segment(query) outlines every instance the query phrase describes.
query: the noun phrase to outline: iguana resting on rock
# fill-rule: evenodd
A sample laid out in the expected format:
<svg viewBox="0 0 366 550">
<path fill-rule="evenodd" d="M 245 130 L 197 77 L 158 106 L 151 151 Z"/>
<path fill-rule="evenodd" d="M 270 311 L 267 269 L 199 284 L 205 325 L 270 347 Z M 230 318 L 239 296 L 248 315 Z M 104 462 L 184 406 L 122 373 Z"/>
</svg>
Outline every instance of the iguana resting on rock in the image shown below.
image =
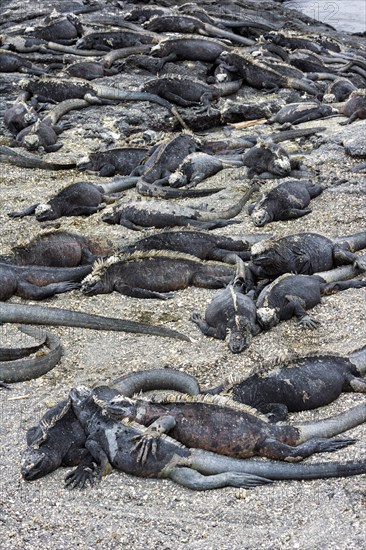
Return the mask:
<svg viewBox="0 0 366 550">
<path fill-rule="evenodd" d="M 257 202 L 249 205 L 248 211 L 255 226 L 261 227 L 273 221 L 293 219 L 298 218 L 311 213 L 311 209 L 307 208 L 312 198 L 319 196 L 323 192 L 324 187 L 306 181 L 286 181 L 278 185 L 268 192 Z"/>
<path fill-rule="evenodd" d="M 42 232 L 30 241 L 13 247 L 11 255 L 5 256 L 0 256 L 0 262 L 13 263 L 19 265 L 43 265 L 53 267 L 75 267 L 80 265 L 91 264 L 99 257 L 108 255 L 112 253 L 113 249 L 110 243 L 97 240 L 94 241 L 83 235 L 66 231 L 51 230 Z"/>
<path fill-rule="evenodd" d="M 225 288 L 216 293 L 206 310 L 204 319 L 197 313 L 193 313 L 190 320 L 196 324 L 204 335 L 216 338 L 224 341 L 228 330 L 230 334 L 228 346 L 232 353 L 239 353 L 248 348 L 253 336 L 259 334 L 261 328 L 257 321 L 256 313 L 257 311 L 256 306 L 252 298 L 248 296 L 243 288 L 245 272 L 244 271 L 244 265 L 241 259 L 237 256 L 237 269 L 235 279 Z"/>
<path fill-rule="evenodd" d="M 360 378 L 366 374 L 366 348 L 364 347 L 345 357 L 329 354 L 290 357 L 274 365 L 268 364 L 266 369 L 261 370 L 244 379 L 234 378 L 216 387 L 205 391 L 204 393 L 216 394 L 224 391 L 229 392 L 233 400 L 249 405 L 268 415 L 272 422 L 284 420 L 289 412 L 296 412 L 325 406 L 337 399 L 342 392 L 355 392 L 366 393 L 366 380 Z M 135 391 L 139 391 L 144 384 L 134 384 L 135 380 L 131 374 L 127 384 L 135 387 Z M 167 372 L 166 377 L 166 385 L 170 378 L 174 378 L 174 373 Z"/>
<path fill-rule="evenodd" d="M 82 292 L 89 296 L 108 293 L 116 291 L 122 294 L 138 298 L 151 298 L 166 299 L 172 297 L 167 293 L 186 288 L 191 285 L 208 288 L 218 288 L 225 285 L 233 276 L 232 268 L 221 263 L 211 262 L 204 262 L 193 256 L 173 251 L 153 251 L 147 252 L 121 253 L 94 264 L 93 272 L 82 281 Z"/>
<path fill-rule="evenodd" d="M 201 109 L 206 110 L 210 105 L 210 101 L 217 99 L 220 97 L 236 93 L 240 88 L 242 82 L 239 80 L 227 82 L 214 86 L 193 78 L 186 77 L 176 74 L 165 74 L 153 79 L 145 82 L 143 86 L 143 91 L 157 95 L 177 105 L 185 107 L 198 106 L 202 105 Z"/>
<path fill-rule="evenodd" d="M 259 235 L 255 234 L 236 239 L 220 235 L 190 230 L 180 230 L 178 231 L 165 231 L 157 232 L 147 237 L 140 239 L 129 245 L 120 247 L 119 251 L 131 253 L 137 251 L 164 250 L 173 250 L 192 255 L 203 260 L 221 261 L 226 263 L 235 264 L 237 255 L 244 260 L 250 259 L 250 248 L 252 244 L 262 239 L 264 235 Z"/>
<path fill-rule="evenodd" d="M 277 90 L 280 88 L 291 88 L 317 96 L 318 91 L 312 82 L 302 77 L 303 73 L 286 64 L 274 63 L 273 68 L 266 64 L 257 60 L 249 53 L 236 50 L 231 51 L 223 51 L 218 58 L 218 62 L 224 65 L 228 70 L 237 74 L 242 78 L 245 84 L 258 89 L 264 89 Z M 292 74 L 296 74 L 295 78 Z"/>
<path fill-rule="evenodd" d="M 107 223 L 123 225 L 129 229 L 137 230 L 141 230 L 146 227 L 153 227 L 160 228 L 178 226 L 190 226 L 202 229 L 212 229 L 232 224 L 237 222 L 231 219 L 239 214 L 253 192 L 258 190 L 258 185 L 254 183 L 233 206 L 221 211 L 214 212 L 187 205 L 181 206 L 173 205 L 164 201 L 137 201 L 128 203 L 124 203 L 115 207 L 112 211 L 103 213 L 102 220 Z"/>
<path fill-rule="evenodd" d="M 12 212 L 8 213 L 9 217 L 20 218 L 34 214 L 37 221 L 55 220 L 63 216 L 68 216 L 91 215 L 101 210 L 105 207 L 105 203 L 112 203 L 116 199 L 106 194 L 120 190 L 120 183 L 124 189 L 124 182 L 120 180 L 116 180 L 110 184 L 98 185 L 87 182 L 78 182 L 70 185 L 61 190 L 45 204 L 34 204 L 19 212 Z"/>
<path fill-rule="evenodd" d="M 139 176 L 145 182 L 157 185 L 167 185 L 169 182 L 169 177 L 179 166 L 186 156 L 197 149 L 198 145 L 197 141 L 190 135 L 186 133 L 181 133 L 155 146 L 145 162 L 138 166 L 131 172 L 131 176 Z"/>
<path fill-rule="evenodd" d="M 96 330 L 106 330 L 120 332 L 126 332 L 146 334 L 174 338 L 189 342 L 190 338 L 176 331 L 164 327 L 152 326 L 128 320 L 103 316 L 65 309 L 44 307 L 35 305 L 27 305 L 11 303 L 0 303 L 0 323 L 17 323 L 41 325 L 81 327 Z"/>
<path fill-rule="evenodd" d="M 13 264 L 0 263 L 0 301 L 5 301 L 14 295 L 27 299 L 40 300 L 81 287 L 80 282 L 92 269 L 90 265 L 69 268 L 41 266 L 34 265 L 26 266 L 21 266 Z"/>
<path fill-rule="evenodd" d="M 155 396 L 147 398 L 139 397 L 132 399 L 120 395 L 100 405 L 117 419 L 123 418 L 136 421 L 149 427 L 149 435 L 141 439 L 140 448 L 141 458 L 148 455 L 149 451 L 156 446 L 157 440 L 162 433 L 167 433 L 188 447 L 198 448 L 237 458 L 246 458 L 258 456 L 295 463 L 318 452 L 331 452 L 351 444 L 354 440 L 347 439 L 333 440 L 329 438 L 365 422 L 366 418 L 366 404 L 361 404 L 340 415 L 315 422 L 293 426 L 288 424 L 271 424 L 266 417 L 262 416 L 254 409 L 219 396 L 189 396 L 181 394 L 160 397 Z"/>
<path fill-rule="evenodd" d="M 62 351 L 61 342 L 59 337 L 48 332 L 32 327 L 23 326 L 19 329 L 24 333 L 36 337 L 43 337 L 45 341 L 40 344 L 44 344 L 49 348 L 49 352 L 45 354 L 40 354 L 33 358 L 19 358 L 14 360 L 0 361 L 0 379 L 1 383 L 12 383 L 25 381 L 39 377 L 53 369 L 60 360 L 62 355 Z M 0 304 L 0 311 L 2 307 Z"/>
<path fill-rule="evenodd" d="M 251 260 L 247 266 L 245 278 L 248 292 L 255 288 L 258 280 L 263 279 L 273 280 L 277 277 L 285 273 L 305 274 L 310 275 L 315 273 L 329 270 L 342 264 L 354 263 L 356 267 L 364 271 L 366 267 L 366 262 L 354 252 L 366 247 L 366 232 L 361 232 L 356 234 L 332 240 L 322 235 L 314 233 L 303 233 L 287 236 L 277 239 L 269 239 L 253 245 L 251 251 Z"/>
<path fill-rule="evenodd" d="M 256 301 L 257 311 L 257 320 L 263 329 L 268 329 L 276 325 L 282 320 L 288 320 L 295 316 L 301 326 L 313 329 L 320 323 L 308 314 L 307 310 L 314 307 L 321 302 L 322 297 L 336 292 L 353 288 L 362 288 L 366 286 L 366 280 L 343 280 L 357 276 L 360 271 L 349 265 L 325 272 L 321 272 L 310 275 L 285 274 L 278 277 L 261 291 Z"/>
<path fill-rule="evenodd" d="M 21 473 L 25 480 L 30 481 L 38 479 L 62 466 L 79 466 L 66 476 L 66 485 L 75 488 L 85 486 L 88 482 L 93 485 L 96 474 L 100 477 L 110 472 L 112 466 L 127 473 L 144 477 L 169 478 L 180 484 L 195 490 L 206 490 L 228 485 L 249 487 L 264 483 L 268 480 L 293 479 L 302 480 L 357 475 L 366 471 L 366 461 L 333 462 L 310 464 L 290 464 L 266 461 L 238 460 L 198 449 L 189 449 L 168 436 L 161 435 L 155 457 L 146 453 L 144 462 L 138 451 L 136 440 L 149 436 L 149 430 L 140 424 L 124 420 L 116 422 L 95 402 L 114 398 L 118 391 L 105 387 L 99 387 L 92 390 L 72 390 L 69 399 L 65 399 L 47 412 L 38 424 L 27 431 L 27 449 L 23 452 Z"/>
<path fill-rule="evenodd" d="M 144 101 L 157 103 L 170 111 L 177 119 L 183 127 L 187 127 L 177 111 L 176 107 L 171 105 L 168 101 L 156 95 L 138 91 L 129 91 L 102 85 L 76 78 L 70 78 L 65 80 L 54 78 L 46 78 L 38 79 L 34 78 L 31 80 L 25 79 L 20 82 L 21 88 L 36 97 L 38 101 L 49 102 L 61 102 L 68 99 L 82 99 L 87 101 L 92 104 L 101 104 L 106 101 L 116 101 L 120 102 L 127 101 Z"/>
<path fill-rule="evenodd" d="M 124 148 L 118 148 L 91 153 L 87 156 L 80 159 L 77 164 L 78 171 L 88 171 L 97 172 L 100 177 L 112 176 L 116 174 L 125 175 L 129 175 L 145 157 L 148 153 L 148 149 L 140 147 L 128 147 Z"/>
</svg>

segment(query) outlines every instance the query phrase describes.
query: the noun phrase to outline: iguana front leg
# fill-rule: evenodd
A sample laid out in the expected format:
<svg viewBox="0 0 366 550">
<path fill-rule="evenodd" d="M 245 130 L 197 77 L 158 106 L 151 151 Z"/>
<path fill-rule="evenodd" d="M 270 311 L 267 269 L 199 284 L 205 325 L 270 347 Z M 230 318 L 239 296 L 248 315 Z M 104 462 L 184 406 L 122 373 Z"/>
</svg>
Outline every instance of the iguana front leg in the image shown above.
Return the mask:
<svg viewBox="0 0 366 550">
<path fill-rule="evenodd" d="M 110 463 L 109 459 L 107 455 L 102 448 L 97 440 L 96 440 L 90 435 L 86 441 L 85 446 L 94 460 L 98 464 L 99 473 L 98 475 L 99 479 L 110 474 L 113 469 Z"/>
<path fill-rule="evenodd" d="M 135 437 L 134 440 L 137 442 L 131 450 L 131 452 L 138 452 L 137 461 L 144 465 L 150 452 L 156 460 L 156 458 L 158 443 L 160 437 L 174 428 L 176 424 L 176 421 L 174 417 L 170 415 L 166 415 L 159 418 L 150 425 L 143 434 Z"/>
<path fill-rule="evenodd" d="M 286 295 L 285 297 L 288 302 L 281 312 L 281 318 L 285 319 L 289 319 L 293 316 L 296 316 L 300 325 L 306 328 L 315 329 L 321 323 L 314 318 L 310 316 L 307 312 L 305 308 L 305 303 L 302 299 L 297 296 Z"/>
<path fill-rule="evenodd" d="M 206 321 L 201 317 L 199 313 L 194 312 L 191 316 L 190 320 L 195 323 L 204 335 L 218 339 L 225 340 L 227 331 L 226 329 L 226 325 L 220 324 L 215 327 L 208 325 Z"/>
</svg>

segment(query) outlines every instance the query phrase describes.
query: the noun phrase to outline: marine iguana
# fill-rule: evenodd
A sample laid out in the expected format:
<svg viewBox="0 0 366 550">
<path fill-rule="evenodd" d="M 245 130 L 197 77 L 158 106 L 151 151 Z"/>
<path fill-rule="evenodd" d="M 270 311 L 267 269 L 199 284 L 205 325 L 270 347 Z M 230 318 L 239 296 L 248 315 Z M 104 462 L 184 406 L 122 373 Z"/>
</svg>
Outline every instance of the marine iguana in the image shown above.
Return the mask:
<svg viewBox="0 0 366 550">
<path fill-rule="evenodd" d="M 169 478 L 191 489 L 206 490 L 225 486 L 246 487 L 270 483 L 266 478 L 248 474 L 226 472 L 215 475 L 200 475 L 198 466 L 190 465 L 191 451 L 167 436 L 162 436 L 160 443 L 162 452 L 141 464 L 134 450 L 134 439 L 144 434 L 146 429 L 139 424 L 125 421 L 117 422 L 110 417 L 102 416 L 103 411 L 94 401 L 95 396 L 101 399 L 116 393 L 107 387 L 99 387 L 92 391 L 86 390 L 82 391 L 72 390 L 68 399 L 62 401 L 45 414 L 38 426 L 28 429 L 27 440 L 28 447 L 23 454 L 21 472 L 24 479 L 30 481 L 41 478 L 61 466 L 78 466 L 76 470 L 69 473 L 65 479 L 66 487 L 83 488 L 88 482 L 93 486 L 96 473 L 101 477 L 111 472 L 113 466 L 127 473 L 143 477 Z M 117 446 L 112 456 L 108 443 L 103 445 L 104 436 L 108 429 Z M 99 430 L 95 431 L 96 424 L 89 421 L 92 414 L 99 425 Z M 219 457 L 219 467 L 224 465 L 223 457 Z M 207 453 L 207 459 L 211 459 L 211 453 Z"/>
<path fill-rule="evenodd" d="M 181 133 L 157 145 L 143 163 L 131 171 L 131 176 L 139 176 L 145 182 L 157 185 L 165 185 L 169 183 L 169 177 L 179 166 L 186 156 L 196 150 L 198 146 L 197 141 L 192 136 L 187 133 Z"/>
<path fill-rule="evenodd" d="M 268 138 L 267 140 L 257 140 L 257 144 L 240 156 L 241 161 L 244 166 L 249 167 L 247 178 L 259 177 L 263 178 L 286 177 L 290 175 L 293 168 L 298 167 L 297 163 L 292 162 L 289 156 L 285 149 Z"/>
<path fill-rule="evenodd" d="M 147 252 L 141 251 L 126 254 L 122 252 L 103 261 L 96 261 L 92 273 L 83 280 L 81 289 L 84 294 L 90 296 L 109 293 L 116 291 L 122 294 L 138 298 L 151 298 L 166 299 L 171 297 L 170 292 L 186 288 L 191 285 L 208 288 L 218 288 L 226 284 L 233 276 L 232 268 L 221 263 L 200 261 L 197 257 L 173 251 L 151 251 Z"/>
<path fill-rule="evenodd" d="M 353 288 L 362 288 L 366 286 L 366 280 L 346 280 L 359 274 L 360 270 L 351 266 L 345 266 L 325 272 L 319 272 L 312 275 L 299 275 L 287 273 L 278 277 L 261 291 L 256 301 L 258 322 L 263 329 L 268 329 L 276 325 L 282 320 L 289 320 L 295 315 L 302 327 L 315 329 L 320 322 L 306 312 L 310 309 L 321 302 L 322 297 L 336 292 Z"/>
<path fill-rule="evenodd" d="M 124 188 L 124 181 L 117 179 L 109 184 L 99 185 L 87 182 L 77 182 L 66 187 L 59 192 L 45 204 L 34 204 L 21 211 L 8 212 L 8 216 L 15 218 L 20 218 L 34 214 L 37 221 L 42 222 L 48 220 L 54 220 L 64 216 L 78 216 L 82 215 L 86 216 L 91 215 L 105 208 L 105 203 L 112 203 L 116 199 L 106 194 L 118 191 L 120 187 Z"/>
<path fill-rule="evenodd" d="M 288 122 L 295 125 L 313 120 L 317 120 L 321 118 L 330 116 L 334 112 L 331 106 L 316 101 L 308 102 L 294 103 L 287 104 L 283 107 L 267 121 L 270 123 L 276 123 L 283 124 Z"/>
<path fill-rule="evenodd" d="M 144 24 L 144 28 L 156 32 L 171 32 L 187 34 L 202 34 L 218 38 L 225 38 L 243 45 L 246 46 L 252 45 L 254 41 L 250 39 L 234 33 L 202 20 L 191 15 L 185 15 L 181 14 L 177 15 L 174 14 L 164 15 L 165 16 L 156 15 L 151 18 Z"/>
<path fill-rule="evenodd" d="M 209 85 L 202 81 L 177 74 L 165 74 L 148 81 L 143 84 L 143 91 L 157 95 L 177 105 L 184 107 L 196 106 L 202 104 L 204 109 L 208 108 L 211 101 L 220 97 L 236 93 L 241 88 L 241 81 L 238 80 L 215 85 Z"/>
<path fill-rule="evenodd" d="M 106 76 L 112 76 L 118 73 L 117 69 L 112 69 L 105 66 L 104 62 L 90 61 L 85 61 L 83 62 L 78 62 L 70 64 L 66 69 L 65 72 L 72 77 L 81 78 L 87 80 L 92 80 Z"/>
<path fill-rule="evenodd" d="M 37 75 L 41 75 L 46 73 L 47 71 L 35 65 L 29 61 L 18 55 L 12 52 L 6 51 L 0 51 L 0 73 L 6 73 L 19 72 Z"/>
<path fill-rule="evenodd" d="M 20 265 L 46 265 L 52 267 L 74 267 L 93 263 L 98 257 L 105 256 L 112 253 L 113 247 L 109 244 L 100 240 L 94 241 L 83 235 L 61 230 L 48 230 L 39 234 L 29 242 L 18 245 L 12 248 L 12 253 L 8 256 L 0 255 L 0 262 L 13 263 Z"/>
<path fill-rule="evenodd" d="M 0 305 L 0 323 L 18 323 L 38 325 L 65 326 L 85 328 L 96 330 L 106 330 L 120 332 L 127 332 L 156 335 L 157 336 L 174 338 L 185 341 L 190 341 L 190 338 L 176 331 L 162 327 L 143 324 L 128 320 L 103 316 L 65 309 L 44 307 L 35 305 L 28 305 L 1 302 Z"/>
<path fill-rule="evenodd" d="M 36 96 L 39 101 L 54 102 L 61 102 L 65 100 L 74 98 L 83 99 L 92 104 L 99 104 L 106 100 L 119 101 L 144 101 L 153 102 L 163 106 L 171 112 L 183 127 L 187 127 L 177 111 L 176 107 L 171 105 L 168 101 L 156 95 L 138 91 L 129 91 L 88 82 L 82 79 L 72 78 L 64 80 L 54 78 L 30 79 L 23 79 L 19 84 L 21 88 L 33 96 Z"/>
<path fill-rule="evenodd" d="M 304 78 L 298 78 L 286 75 L 286 70 L 291 67 L 284 64 L 280 67 L 278 63 L 275 69 L 257 60 L 249 53 L 236 50 L 228 51 L 222 51 L 218 58 L 218 62 L 223 64 L 228 70 L 237 73 L 244 82 L 253 88 L 277 90 L 280 88 L 291 88 L 317 96 L 318 91 L 312 82 L 308 81 Z"/>
<path fill-rule="evenodd" d="M 129 245 L 120 247 L 119 251 L 127 253 L 138 251 L 163 250 L 173 250 L 192 255 L 203 260 L 209 260 L 220 261 L 232 264 L 236 262 L 237 255 L 244 260 L 250 259 L 250 245 L 264 237 L 261 235 L 252 235 L 246 240 L 245 235 L 243 239 L 235 239 L 221 235 L 208 233 L 204 232 L 179 230 L 180 231 L 162 231 L 141 239 Z"/>
<path fill-rule="evenodd" d="M 28 126 L 36 122 L 38 118 L 38 114 L 35 109 L 33 105 L 26 103 L 26 94 L 21 94 L 14 103 L 13 105 L 4 111 L 3 118 L 4 123 L 13 136 L 15 136 L 22 130 Z"/>
<path fill-rule="evenodd" d="M 123 225 L 129 229 L 136 230 L 141 230 L 146 227 L 153 227 L 160 228 L 178 226 L 190 226 L 202 229 L 212 229 L 232 224 L 237 222 L 231 219 L 239 214 L 253 192 L 258 190 L 258 184 L 254 183 L 233 206 L 221 211 L 216 212 L 208 211 L 194 207 L 173 205 L 164 201 L 150 201 L 146 202 L 138 201 L 118 205 L 108 212 L 104 212 L 101 218 L 106 223 Z"/>
<path fill-rule="evenodd" d="M 157 440 L 162 433 L 167 433 L 188 447 L 201 449 L 236 458 L 246 458 L 258 456 L 295 463 L 318 452 L 331 452 L 353 443 L 351 439 L 328 439 L 366 421 L 366 404 L 361 404 L 342 414 L 322 420 L 299 425 L 279 424 L 271 424 L 266 417 L 261 415 L 254 409 L 220 396 L 189 396 L 181 394 L 172 396 L 127 398 L 123 396 L 114 397 L 108 403 L 104 401 L 101 405 L 108 413 L 116 418 L 132 420 L 149 427 L 148 433 L 141 439 L 139 447 L 140 457 L 142 461 L 157 444 Z"/>
<path fill-rule="evenodd" d="M 1 383 L 11 383 L 20 382 L 37 378 L 48 372 L 54 368 L 60 360 L 62 355 L 62 351 L 61 342 L 59 337 L 48 332 L 33 327 L 21 326 L 20 329 L 23 333 L 36 337 L 43 336 L 45 340 L 41 345 L 45 344 L 49 348 L 49 352 L 45 354 L 40 354 L 33 358 L 20 358 L 13 360 L 0 361 L 0 379 Z"/>
<path fill-rule="evenodd" d="M 290 180 L 292 181 L 286 181 L 278 185 L 268 192 L 257 202 L 249 205 L 248 211 L 255 226 L 261 227 L 273 221 L 293 219 L 298 218 L 311 213 L 311 208 L 307 208 L 312 198 L 319 196 L 324 190 L 323 186 L 303 181 Z"/>
<path fill-rule="evenodd" d="M 241 159 L 221 159 L 213 155 L 202 152 L 194 152 L 187 155 L 175 171 L 169 177 L 169 185 L 174 188 L 184 186 L 188 188 L 194 187 L 203 180 L 212 176 L 227 167 L 242 166 L 243 164 Z"/>
<path fill-rule="evenodd" d="M 117 148 L 108 150 L 89 153 L 88 156 L 81 158 L 77 163 L 77 169 L 81 171 L 98 172 L 99 177 L 105 177 L 112 176 L 116 174 L 124 175 L 128 175 L 141 163 L 148 153 L 148 149 L 141 147 L 128 147 L 124 148 Z"/>
<path fill-rule="evenodd" d="M 342 392 L 355 392 L 366 393 L 366 381 L 361 378 L 366 372 L 366 348 L 365 347 L 351 353 L 349 357 L 344 357 L 331 354 L 325 354 L 309 355 L 304 357 L 295 355 L 283 360 L 267 364 L 257 372 L 244 379 L 233 378 L 214 388 L 207 389 L 204 393 L 215 394 L 223 392 L 229 392 L 232 399 L 256 408 L 261 412 L 268 415 L 272 422 L 283 420 L 287 417 L 288 412 L 296 412 L 325 406 L 337 399 Z M 143 383 L 138 384 L 136 380 L 131 376 L 129 384 L 139 390 Z M 168 372 L 166 378 L 174 377 L 174 373 Z"/>
<path fill-rule="evenodd" d="M 150 44 L 155 43 L 158 41 L 155 35 L 141 28 L 140 32 L 130 29 L 125 29 L 118 31 L 97 31 L 86 34 L 79 39 L 76 44 L 76 48 L 91 50 L 99 50 L 107 52 L 111 50 L 137 46 L 144 44 Z"/>
<path fill-rule="evenodd" d="M 146 434 L 148 430 L 139 424 L 125 421 L 116 422 L 96 404 L 95 399 L 112 398 L 113 390 L 100 387 L 90 391 L 72 390 L 72 408 L 70 398 L 62 401 L 45 414 L 38 425 L 29 429 L 27 433 L 27 448 L 22 455 L 22 463 L 21 472 L 24 479 L 30 481 L 41 478 L 61 466 L 80 466 L 66 476 L 66 486 L 73 488 L 82 488 L 89 483 L 93 486 L 96 474 L 100 477 L 110 471 L 107 461 L 117 468 L 125 472 L 144 477 L 152 476 L 169 478 L 193 490 L 201 490 L 236 484 L 248 487 L 265 482 L 264 478 L 276 480 L 287 479 L 302 480 L 357 475 L 366 471 L 366 461 L 331 462 L 310 464 L 289 464 L 282 462 L 239 460 L 198 449 L 189 449 L 167 436 L 161 435 L 160 445 L 155 457 L 146 456 L 147 465 L 145 469 L 136 451 L 136 437 L 140 438 Z M 113 451 L 108 442 L 117 444 L 118 451 Z M 100 430 L 96 431 L 92 418 L 99 423 Z M 232 476 L 234 472 L 246 475 L 238 477 Z M 114 463 L 112 456 L 117 459 Z"/>
<path fill-rule="evenodd" d="M 349 117 L 347 121 L 339 123 L 343 125 L 350 124 L 358 119 L 366 119 L 366 91 L 362 89 L 358 89 L 351 93 L 348 100 L 342 105 L 338 106 L 338 110 L 343 116 Z"/>
<path fill-rule="evenodd" d="M 190 320 L 195 323 L 204 335 L 216 338 L 224 341 L 228 331 L 230 334 L 228 345 L 231 353 L 240 353 L 249 347 L 253 336 L 259 334 L 261 328 L 257 321 L 256 314 L 256 306 L 252 298 L 246 295 L 243 288 L 245 273 L 245 266 L 241 259 L 237 256 L 236 260 L 237 266 L 236 275 L 233 281 L 225 288 L 217 292 L 208 306 L 205 312 L 205 320 L 197 313 L 193 313 Z"/>
<path fill-rule="evenodd" d="M 205 62 L 214 63 L 221 53 L 232 48 L 228 44 L 219 40 L 206 37 L 197 37 L 197 35 L 188 35 L 181 37 L 177 37 L 167 38 L 161 41 L 151 49 L 151 55 L 163 58 L 163 62 L 179 60 L 199 60 Z"/>
<path fill-rule="evenodd" d="M 354 263 L 356 267 L 364 271 L 366 267 L 365 261 L 353 252 L 366 247 L 366 232 L 362 232 L 333 240 L 322 235 L 314 233 L 303 233 L 287 236 L 277 239 L 269 239 L 253 245 L 251 251 L 251 260 L 247 266 L 245 278 L 248 292 L 256 287 L 258 279 L 264 279 L 273 280 L 282 274 L 289 273 L 308 275 L 329 270 L 342 264 Z"/>
<path fill-rule="evenodd" d="M 32 265 L 28 266 L 21 266 L 14 264 L 0 263 L 0 301 L 5 301 L 14 295 L 27 299 L 40 300 L 81 287 L 79 282 L 88 274 L 92 271 L 92 267 L 88 265 L 76 267 L 53 267 Z"/>
</svg>

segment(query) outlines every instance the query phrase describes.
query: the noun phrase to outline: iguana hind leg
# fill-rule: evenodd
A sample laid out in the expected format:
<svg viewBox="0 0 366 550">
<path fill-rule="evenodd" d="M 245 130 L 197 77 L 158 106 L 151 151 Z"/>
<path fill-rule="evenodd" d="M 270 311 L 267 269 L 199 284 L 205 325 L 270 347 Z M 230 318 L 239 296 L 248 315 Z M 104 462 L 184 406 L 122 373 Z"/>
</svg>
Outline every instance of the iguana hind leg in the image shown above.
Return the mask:
<svg viewBox="0 0 366 550">
<path fill-rule="evenodd" d="M 321 452 L 332 452 L 352 444 L 355 443 L 355 439 L 333 439 L 317 438 L 311 439 L 297 446 L 293 446 L 285 444 L 277 440 L 270 438 L 266 438 L 258 450 L 259 457 L 260 456 L 276 460 L 283 460 L 289 462 L 297 462 L 312 455 L 313 454 Z"/>
<path fill-rule="evenodd" d="M 206 490 L 220 488 L 228 486 L 237 487 L 245 487 L 247 488 L 265 484 L 272 483 L 272 481 L 266 478 L 249 474 L 243 474 L 232 472 L 227 472 L 210 475 L 204 475 L 188 467 L 176 467 L 169 471 L 168 477 L 177 483 L 193 490 Z"/>
</svg>

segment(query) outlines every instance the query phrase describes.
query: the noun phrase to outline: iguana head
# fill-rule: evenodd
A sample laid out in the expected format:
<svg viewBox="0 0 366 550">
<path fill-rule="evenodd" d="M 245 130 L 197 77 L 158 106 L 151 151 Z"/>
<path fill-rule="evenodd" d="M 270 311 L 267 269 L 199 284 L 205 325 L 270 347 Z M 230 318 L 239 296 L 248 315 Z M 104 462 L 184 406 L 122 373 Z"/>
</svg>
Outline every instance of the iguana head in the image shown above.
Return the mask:
<svg viewBox="0 0 366 550">
<path fill-rule="evenodd" d="M 266 307 L 262 307 L 257 309 L 257 320 L 260 325 L 263 329 L 267 330 L 275 326 L 279 323 L 279 319 L 276 311 L 274 308 Z"/>
<path fill-rule="evenodd" d="M 252 340 L 252 336 L 250 323 L 247 318 L 235 315 L 235 327 L 231 329 L 229 337 L 228 345 L 231 352 L 236 354 L 241 352 L 248 348 Z"/>
<path fill-rule="evenodd" d="M 262 227 L 271 221 L 272 221 L 268 211 L 263 208 L 259 208 L 261 209 L 255 210 L 255 208 L 251 215 L 251 218 L 255 226 L 260 227 Z"/>
<path fill-rule="evenodd" d="M 39 204 L 36 209 L 35 212 L 35 216 L 38 222 L 39 221 L 44 221 L 56 219 L 57 216 L 50 204 Z"/>
</svg>

